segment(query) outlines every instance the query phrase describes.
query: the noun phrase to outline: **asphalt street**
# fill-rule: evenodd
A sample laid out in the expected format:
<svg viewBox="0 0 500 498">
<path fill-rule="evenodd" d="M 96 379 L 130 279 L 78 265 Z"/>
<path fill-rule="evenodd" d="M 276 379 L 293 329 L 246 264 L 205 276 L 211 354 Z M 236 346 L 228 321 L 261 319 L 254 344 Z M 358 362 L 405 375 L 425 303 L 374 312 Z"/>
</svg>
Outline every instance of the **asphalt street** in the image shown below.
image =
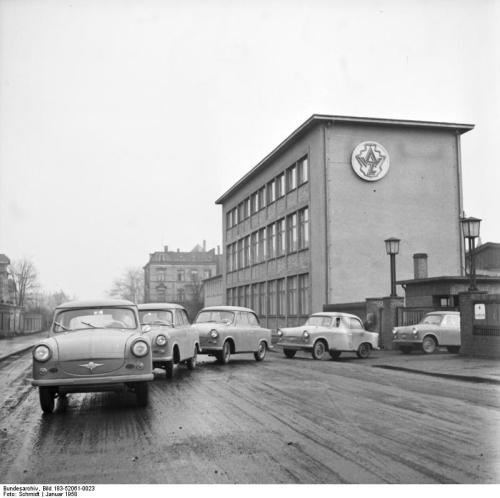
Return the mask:
<svg viewBox="0 0 500 498">
<path fill-rule="evenodd" d="M 161 370 L 155 370 L 156 377 L 150 386 L 150 402 L 148 408 L 137 408 L 133 394 L 100 393 L 72 394 L 50 415 L 42 415 L 36 390 L 30 386 L 31 356 L 28 350 L 0 361 L 0 481 L 6 483 L 400 483 L 500 483 L 500 386 L 377 368 L 377 356 L 364 361 L 348 355 L 337 360 L 316 361 L 301 353 L 294 359 L 286 359 L 279 353 L 269 353 L 264 362 L 257 363 L 251 355 L 233 356 L 228 366 L 220 366 L 207 356 L 201 356 L 198 368 L 191 373 L 184 365 L 177 368 L 173 379 L 169 381 Z"/>
</svg>

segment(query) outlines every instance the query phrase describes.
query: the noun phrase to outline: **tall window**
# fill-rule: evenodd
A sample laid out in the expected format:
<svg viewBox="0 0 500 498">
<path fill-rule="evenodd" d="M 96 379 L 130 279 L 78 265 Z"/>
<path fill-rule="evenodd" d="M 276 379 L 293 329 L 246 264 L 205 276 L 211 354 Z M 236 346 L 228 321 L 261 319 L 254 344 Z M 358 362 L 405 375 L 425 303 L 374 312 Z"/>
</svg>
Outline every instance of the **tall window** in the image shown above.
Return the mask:
<svg viewBox="0 0 500 498">
<path fill-rule="evenodd" d="M 266 315 L 267 313 L 266 284 L 267 283 L 263 282 L 259 284 L 259 304 L 260 314 L 262 315 Z"/>
<path fill-rule="evenodd" d="M 309 247 L 309 212 L 308 208 L 304 208 L 298 212 L 299 220 L 299 249 L 303 249 Z"/>
<path fill-rule="evenodd" d="M 259 244 L 258 246 L 259 238 L 258 239 L 259 232 L 257 231 L 251 234 L 251 264 L 255 264 L 259 262 Z"/>
<path fill-rule="evenodd" d="M 266 203 L 265 195 L 266 189 L 266 187 L 265 186 L 258 190 L 258 203 L 259 209 L 263 209 L 265 207 Z"/>
<path fill-rule="evenodd" d="M 260 261 L 265 261 L 267 257 L 267 253 L 266 234 L 266 228 L 263 228 L 259 230 L 259 247 Z"/>
<path fill-rule="evenodd" d="M 269 204 L 273 203 L 276 199 L 276 184 L 275 180 L 273 180 L 267 184 L 267 203 Z"/>
<path fill-rule="evenodd" d="M 281 218 L 283 219 L 277 221 L 276 223 L 277 227 L 277 255 L 280 256 L 285 254 L 286 242 L 285 222 L 285 218 Z"/>
<path fill-rule="evenodd" d="M 244 252 L 244 241 L 245 240 L 241 239 L 237 242 L 238 252 L 238 269 L 242 269 L 245 265 Z"/>
<path fill-rule="evenodd" d="M 245 266 L 248 266 L 252 264 L 251 257 L 251 240 L 250 235 L 249 235 L 244 238 L 245 254 Z"/>
<path fill-rule="evenodd" d="M 251 287 L 250 285 L 246 285 L 245 287 L 244 285 L 244 293 L 245 291 L 244 298 L 244 306 L 247 307 L 252 308 L 251 295 Z"/>
<path fill-rule="evenodd" d="M 245 218 L 248 218 L 250 215 L 250 210 L 251 212 L 250 205 L 251 203 L 250 198 L 246 198 L 244 202 L 244 208 Z"/>
<path fill-rule="evenodd" d="M 268 257 L 273 259 L 276 255 L 276 224 L 274 223 L 267 227 L 268 233 Z"/>
<path fill-rule="evenodd" d="M 298 244 L 297 221 L 297 213 L 293 213 L 293 214 L 287 217 L 287 248 L 289 253 L 297 250 Z"/>
<path fill-rule="evenodd" d="M 226 293 L 227 298 L 226 296 L 227 305 L 231 306 L 235 305 L 234 304 L 232 300 L 233 292 L 232 294 L 232 289 L 228 289 Z"/>
<path fill-rule="evenodd" d="M 238 306 L 244 306 L 244 288 L 245 287 L 242 286 L 238 287 Z"/>
<path fill-rule="evenodd" d="M 287 299 L 288 315 L 297 315 L 297 276 L 292 276 L 287 279 L 288 290 L 287 295 Z"/>
<path fill-rule="evenodd" d="M 268 314 L 271 315 L 276 315 L 276 280 L 275 280 L 268 282 Z"/>
<path fill-rule="evenodd" d="M 276 180 L 276 194 L 277 198 L 279 198 L 285 195 L 285 174 L 283 173 L 277 177 Z"/>
<path fill-rule="evenodd" d="M 303 274 L 298 276 L 299 296 L 299 309 L 298 311 L 300 315 L 309 315 L 309 274 Z"/>
<path fill-rule="evenodd" d="M 280 315 L 286 315 L 285 300 L 285 279 L 280 279 L 278 280 L 277 281 L 277 314 Z"/>
<path fill-rule="evenodd" d="M 304 157 L 298 161 L 298 181 L 299 185 L 304 183 L 308 181 L 309 174 L 308 167 L 308 157 L 306 156 Z"/>
<path fill-rule="evenodd" d="M 243 202 L 238 205 L 238 218 L 240 223 L 245 219 L 244 206 L 244 202 Z"/>
<path fill-rule="evenodd" d="M 234 271 L 238 269 L 238 260 L 237 245 L 238 244 L 234 243 L 232 245 L 231 243 L 232 251 L 232 271 Z"/>
<path fill-rule="evenodd" d="M 295 165 L 287 169 L 286 174 L 287 188 L 287 192 L 289 192 L 297 188 L 297 166 Z"/>
<path fill-rule="evenodd" d="M 257 314 L 260 314 L 260 310 L 259 289 L 259 284 L 253 284 L 252 287 L 252 306 L 251 306 Z"/>
<path fill-rule="evenodd" d="M 259 209 L 259 207 L 258 200 L 259 202 L 258 196 L 258 192 L 255 193 L 251 195 L 251 214 L 252 214 L 256 213 Z"/>
<path fill-rule="evenodd" d="M 181 282 L 185 280 L 185 274 L 184 270 L 178 270 L 177 273 L 177 281 Z"/>
<path fill-rule="evenodd" d="M 234 226 L 238 224 L 239 222 L 238 209 L 237 207 L 232 210 L 233 215 L 232 220 L 232 225 Z"/>
<path fill-rule="evenodd" d="M 226 215 L 226 228 L 231 228 L 232 226 L 232 210 L 230 211 L 228 211 Z"/>
<path fill-rule="evenodd" d="M 178 289 L 177 294 L 177 300 L 180 302 L 184 302 L 185 300 L 185 291 L 182 287 L 181 289 Z"/>
</svg>

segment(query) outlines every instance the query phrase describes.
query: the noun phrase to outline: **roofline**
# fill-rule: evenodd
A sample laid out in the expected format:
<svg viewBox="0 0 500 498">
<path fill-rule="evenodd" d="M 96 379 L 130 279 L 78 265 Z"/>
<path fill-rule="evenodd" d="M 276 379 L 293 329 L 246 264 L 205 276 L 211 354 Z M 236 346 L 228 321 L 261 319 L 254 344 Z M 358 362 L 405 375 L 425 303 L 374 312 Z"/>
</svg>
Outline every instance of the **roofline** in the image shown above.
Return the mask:
<svg viewBox="0 0 500 498">
<path fill-rule="evenodd" d="M 396 284 L 401 285 L 426 283 L 437 282 L 439 281 L 444 282 L 457 282 L 466 283 L 470 282 L 470 276 L 439 276 L 437 277 L 430 277 L 418 279 L 400 280 L 397 281 Z M 488 275 L 476 274 L 476 280 L 486 282 L 493 282 L 497 281 L 500 282 L 500 276 Z"/>
<path fill-rule="evenodd" d="M 365 124 L 375 124 L 385 126 L 405 126 L 425 128 L 439 128 L 457 130 L 462 134 L 473 129 L 475 125 L 471 124 L 440 122 L 409 120 L 364 117 L 344 116 L 320 114 L 313 114 L 255 166 L 215 201 L 215 204 L 221 204 L 243 183 L 259 171 L 263 166 L 307 129 L 318 122 L 339 122 Z"/>
</svg>

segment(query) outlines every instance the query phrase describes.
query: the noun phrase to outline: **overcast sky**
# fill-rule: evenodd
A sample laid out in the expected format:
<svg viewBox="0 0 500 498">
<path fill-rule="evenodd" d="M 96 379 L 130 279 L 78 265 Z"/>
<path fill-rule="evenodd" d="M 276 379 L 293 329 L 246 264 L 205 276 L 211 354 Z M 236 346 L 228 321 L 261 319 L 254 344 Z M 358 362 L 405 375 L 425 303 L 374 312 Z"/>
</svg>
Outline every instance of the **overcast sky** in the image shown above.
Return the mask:
<svg viewBox="0 0 500 498">
<path fill-rule="evenodd" d="M 126 267 L 143 267 L 150 253 L 164 248 L 188 250 L 205 239 L 209 248 L 222 244 L 221 209 L 214 201 L 313 113 L 474 123 L 476 128 L 462 137 L 465 214 L 482 218 L 482 241 L 500 242 L 498 215 L 500 168 L 497 151 L 500 126 L 500 2 L 495 0 L 446 1 L 264 0 L 135 1 L 115 0 L 0 0 L 0 252 L 15 260 L 25 256 L 33 260 L 45 290 L 63 290 L 80 298 L 102 297 Z"/>
</svg>

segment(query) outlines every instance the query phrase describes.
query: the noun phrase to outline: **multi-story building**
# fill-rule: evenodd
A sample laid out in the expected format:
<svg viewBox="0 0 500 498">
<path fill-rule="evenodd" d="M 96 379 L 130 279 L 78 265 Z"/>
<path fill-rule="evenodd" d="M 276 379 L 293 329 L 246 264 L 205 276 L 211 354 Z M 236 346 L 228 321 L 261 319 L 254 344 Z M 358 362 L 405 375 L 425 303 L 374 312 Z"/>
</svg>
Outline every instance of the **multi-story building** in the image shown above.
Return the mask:
<svg viewBox="0 0 500 498">
<path fill-rule="evenodd" d="M 313 115 L 217 200 L 223 210 L 223 245 L 226 255 L 223 266 L 223 290 L 227 304 L 253 307 L 268 327 L 298 324 L 308 313 L 320 311 L 328 304 L 361 302 L 368 298 L 388 295 L 390 285 L 389 259 L 385 251 L 384 239 L 391 237 L 402 239 L 397 264 L 398 279 L 411 278 L 413 269 L 412 254 L 424 252 L 431 255 L 430 275 L 460 275 L 463 267 L 463 247 L 460 224 L 462 205 L 460 135 L 472 129 L 473 125 L 433 122 Z"/>
<path fill-rule="evenodd" d="M 214 249 L 206 251 L 206 242 L 203 240 L 203 246 L 197 245 L 189 252 L 184 252 L 179 250 L 171 251 L 165 245 L 164 250 L 150 254 L 149 262 L 144 266 L 145 286 L 145 302 L 172 302 L 187 305 L 191 303 L 203 303 L 202 291 L 203 287 L 202 281 L 217 274 L 219 270 L 221 257 Z"/>
</svg>

